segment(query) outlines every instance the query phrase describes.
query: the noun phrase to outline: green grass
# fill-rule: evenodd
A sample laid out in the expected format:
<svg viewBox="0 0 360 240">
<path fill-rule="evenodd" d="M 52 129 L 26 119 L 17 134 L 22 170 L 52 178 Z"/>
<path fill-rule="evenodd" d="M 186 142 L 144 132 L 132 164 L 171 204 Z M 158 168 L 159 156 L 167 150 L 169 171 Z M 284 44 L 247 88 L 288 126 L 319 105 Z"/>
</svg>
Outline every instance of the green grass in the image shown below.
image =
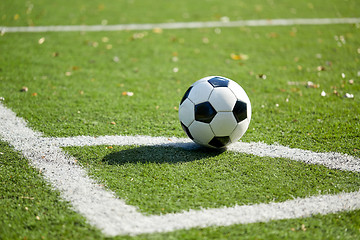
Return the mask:
<svg viewBox="0 0 360 240">
<path fill-rule="evenodd" d="M 262 0 L 244 1 L 228 1 L 225 3 L 220 0 L 205 0 L 193 1 L 189 0 L 175 1 L 159 0 L 155 1 L 133 0 L 116 1 L 106 0 L 99 0 L 87 1 L 85 0 L 73 1 L 66 0 L 49 2 L 45 0 L 22 1 L 20 0 L 5 0 L 0 5 L 0 25 L 10 26 L 67 25 L 98 24 L 148 23 L 190 21 L 218 21 L 223 17 L 227 17 L 231 20 L 252 19 L 302 18 L 359 17 L 359 11 L 360 5 L 357 0 L 333 0 L 329 3 L 322 0 L 300 1 L 283 0 L 267 1 Z"/>
<path fill-rule="evenodd" d="M 204 149 L 194 150 L 186 150 L 167 147 L 114 147 L 109 149 L 105 146 L 96 146 L 94 147 L 81 147 L 66 148 L 67 152 L 76 157 L 85 168 L 97 179 L 102 182 L 122 199 L 126 200 L 127 204 L 137 206 L 143 212 L 149 214 L 158 214 L 174 212 L 180 212 L 184 210 L 206 208 L 216 208 L 226 206 L 243 205 L 259 203 L 279 202 L 298 197 L 304 197 L 321 194 L 332 194 L 355 191 L 360 189 L 360 174 L 328 169 L 322 166 L 305 164 L 286 159 L 263 157 L 261 158 L 249 155 L 229 152 L 204 152 Z"/>
<path fill-rule="evenodd" d="M 168 30 L 160 34 L 145 31 L 143 39 L 132 39 L 135 32 L 65 33 L 7 34 L 0 38 L 1 62 L 0 95 L 5 98 L 4 103 L 30 122 L 30 126 L 50 136 L 105 135 L 141 135 L 185 137 L 178 120 L 176 108 L 183 94 L 190 84 L 204 76 L 213 75 L 223 75 L 235 80 L 243 86 L 251 99 L 253 111 L 252 122 L 242 141 L 262 141 L 318 151 L 336 151 L 360 157 L 360 111 L 359 106 L 360 83 L 357 75 L 360 56 L 357 50 L 360 44 L 360 29 L 353 25 L 332 25 L 331 28 L 324 26 L 269 27 L 222 29 L 221 34 L 216 34 L 213 29 L 181 30 Z M 231 53 L 246 53 L 250 58 L 245 61 L 235 61 L 230 58 Z M 347 42 L 340 47 L 333 36 L 344 36 Z M 305 87 L 307 80 L 321 85 L 316 89 Z M 135 92 L 132 98 L 121 94 L 125 91 Z M 354 94 L 354 99 L 342 98 L 346 93 Z M 23 85 L 29 88 L 29 92 L 19 92 Z M 45 42 L 39 46 L 38 40 L 45 36 Z M 202 40 L 205 36 L 210 42 L 206 45 Z M 266 74 L 266 79 L 259 78 L 258 74 Z M 323 90 L 328 94 L 325 98 L 320 95 Z M 323 66 L 325 71 L 318 71 L 317 66 Z M 174 53 L 178 58 L 177 62 L 172 61 Z M 107 44 L 112 44 L 112 49 L 106 49 Z M 105 36 L 110 42 L 101 42 Z M 115 56 L 119 58 L 118 62 L 112 61 Z M 177 66 L 179 73 L 172 72 Z M 350 79 L 354 80 L 354 84 L 348 84 Z M 340 96 L 333 94 L 335 89 Z M 93 47 L 95 41 L 99 46 Z M 341 78 L 343 72 L 347 77 Z"/>
<path fill-rule="evenodd" d="M 28 161 L 15 152 L 5 143 L 0 141 L 1 156 L 0 159 L 0 215 L 1 222 L 0 227 L 0 239 L 83 239 L 83 236 L 90 236 L 94 238 L 101 236 L 100 231 L 90 227 L 86 222 L 84 218 L 70 209 L 70 205 L 66 202 L 60 199 L 58 192 L 53 190 L 45 180 L 39 170 L 33 168 L 28 165 Z"/>
<path fill-rule="evenodd" d="M 242 225 L 235 225 L 228 227 L 212 227 L 201 229 L 196 229 L 188 231 L 184 230 L 160 235 L 161 234 L 147 235 L 143 236 L 143 239 L 226 239 L 270 239 L 274 240 L 283 239 L 310 239 L 314 240 L 319 239 L 360 239 L 360 221 L 359 217 L 360 211 L 353 211 L 351 212 L 345 212 L 337 214 L 322 215 L 316 215 L 310 218 L 295 219 L 289 220 L 273 221 L 266 223 L 261 223 Z"/>
<path fill-rule="evenodd" d="M 194 81 L 209 75 L 223 75 L 236 81 L 245 89 L 251 100 L 253 112 L 249 129 L 241 140 L 247 142 L 258 141 L 321 152 L 340 152 L 360 158 L 360 76 L 360 30 L 359 25 L 348 25 L 222 28 L 165 30 L 161 33 L 150 31 L 42 33 L 6 33 L 0 36 L 0 97 L 5 98 L 2 103 L 28 122 L 28 126 L 49 136 L 60 137 L 84 135 L 139 135 L 187 137 L 179 125 L 177 107 L 183 94 Z M 104 183 L 129 204 L 136 205 L 144 214 L 158 214 L 193 209 L 286 200 L 295 197 L 355 191 L 359 189 L 359 173 L 344 172 L 278 158 L 259 157 L 231 152 L 218 153 L 199 150 L 190 151 L 165 147 L 96 147 L 69 147 L 64 149 L 75 156 L 93 177 Z M 0 26 L 56 25 L 150 23 L 190 21 L 217 21 L 226 16 L 231 20 L 250 19 L 359 17 L 360 5 L 357 0 L 307 1 L 273 0 L 233 1 L 210 0 L 206 1 L 146 1 L 140 0 L 118 1 L 14 1 L 6 0 L 0 3 Z M 61 200 L 59 192 L 53 190 L 36 169 L 29 167 L 28 162 L 5 143 L 0 141 L 0 239 L 107 239 L 100 231 L 90 226 L 83 217 L 71 210 L 70 204 Z M 120 236 L 113 239 L 360 239 L 360 212 L 358 210 L 307 218 L 222 227 L 197 228 L 161 234 L 151 234 L 134 237 Z M 232 60 L 231 53 L 248 55 L 248 60 Z M 319 84 L 320 88 L 306 88 L 307 81 Z M 354 94 L 354 99 L 343 98 L 346 93 Z M 121 95 L 129 91 L 135 94 L 131 97 Z M 20 91 L 23 86 L 28 88 L 27 92 Z M 320 96 L 321 91 L 328 93 L 325 97 Z"/>
<path fill-rule="evenodd" d="M 27 160 L 14 151 L 4 142 L 0 142 L 1 151 L 0 184 L 1 195 L 0 200 L 0 239 L 109 239 L 97 230 L 87 224 L 84 218 L 69 209 L 69 204 L 59 199 L 59 193 L 52 190 L 42 177 L 39 171 L 29 166 Z M 124 236 L 118 236 L 113 239 L 188 239 L 300 239 L 359 239 L 360 229 L 359 215 L 360 211 L 356 211 L 325 215 L 316 215 L 309 218 L 275 221 L 243 225 L 235 225 L 227 227 L 212 227 L 201 229 L 182 230 L 163 234 L 147 234 L 134 237 Z M 188 156 L 194 158 L 200 158 L 205 154 L 197 152 L 196 157 L 188 154 Z"/>
</svg>

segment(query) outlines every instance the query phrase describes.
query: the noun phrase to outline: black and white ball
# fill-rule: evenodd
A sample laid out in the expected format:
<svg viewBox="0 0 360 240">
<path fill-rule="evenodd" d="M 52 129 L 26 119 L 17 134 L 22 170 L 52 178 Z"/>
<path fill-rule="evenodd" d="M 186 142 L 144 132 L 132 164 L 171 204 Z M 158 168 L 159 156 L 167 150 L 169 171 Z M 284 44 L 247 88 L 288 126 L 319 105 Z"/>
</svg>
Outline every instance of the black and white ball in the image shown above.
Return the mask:
<svg viewBox="0 0 360 240">
<path fill-rule="evenodd" d="M 251 119 L 251 103 L 246 93 L 241 86 L 234 81 L 224 77 L 218 76 L 209 76 L 196 81 L 185 93 L 180 103 L 179 110 L 179 119 L 182 127 L 190 139 L 201 145 L 213 148 L 223 148 L 230 144 L 239 140 L 247 130 Z"/>
</svg>

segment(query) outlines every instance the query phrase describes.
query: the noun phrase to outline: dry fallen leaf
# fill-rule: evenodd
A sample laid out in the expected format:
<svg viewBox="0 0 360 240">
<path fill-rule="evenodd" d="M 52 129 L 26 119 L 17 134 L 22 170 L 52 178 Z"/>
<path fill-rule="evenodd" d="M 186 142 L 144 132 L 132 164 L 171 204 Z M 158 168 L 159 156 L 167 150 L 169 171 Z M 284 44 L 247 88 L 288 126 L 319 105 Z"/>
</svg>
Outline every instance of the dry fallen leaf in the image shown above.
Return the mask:
<svg viewBox="0 0 360 240">
<path fill-rule="evenodd" d="M 106 43 L 109 42 L 109 38 L 107 37 L 102 37 L 102 42 Z"/>
<path fill-rule="evenodd" d="M 245 54 L 239 54 L 231 53 L 230 55 L 231 59 L 236 60 L 248 60 L 249 58 L 249 56 Z"/>
<path fill-rule="evenodd" d="M 308 81 L 306 85 L 307 88 L 319 88 L 320 86 L 320 84 L 314 84 L 313 82 L 309 81 Z"/>
<path fill-rule="evenodd" d="M 154 33 L 160 34 L 164 31 L 162 30 L 164 29 L 157 27 L 152 30 Z"/>
<path fill-rule="evenodd" d="M 265 80 L 267 77 L 265 74 L 258 74 L 257 77 Z"/>
<path fill-rule="evenodd" d="M 27 92 L 28 90 L 29 89 L 25 86 L 23 86 L 20 91 L 23 92 Z"/>
<path fill-rule="evenodd" d="M 207 37 L 203 37 L 202 40 L 202 41 L 204 44 L 208 44 L 209 43 L 209 39 Z"/>
<path fill-rule="evenodd" d="M 306 231 L 307 230 L 304 224 L 302 224 L 301 227 L 302 231 Z"/>
<path fill-rule="evenodd" d="M 119 62 L 119 60 L 120 60 L 118 56 L 114 56 L 113 61 L 115 62 Z"/>
<path fill-rule="evenodd" d="M 45 37 L 43 37 L 38 40 L 38 44 L 40 44 L 40 45 L 44 43 L 45 41 Z"/>
<path fill-rule="evenodd" d="M 126 91 L 122 92 L 122 95 L 125 96 L 130 96 L 130 97 L 134 95 L 134 93 L 133 92 L 129 92 Z"/>
<path fill-rule="evenodd" d="M 318 66 L 317 69 L 317 71 L 325 71 L 326 70 L 324 66 Z"/>
<path fill-rule="evenodd" d="M 113 121 L 111 122 L 110 123 L 110 124 L 115 125 L 117 124 Z"/>
<path fill-rule="evenodd" d="M 277 38 L 279 36 L 278 33 L 274 32 L 270 32 L 268 35 L 269 38 Z"/>
</svg>

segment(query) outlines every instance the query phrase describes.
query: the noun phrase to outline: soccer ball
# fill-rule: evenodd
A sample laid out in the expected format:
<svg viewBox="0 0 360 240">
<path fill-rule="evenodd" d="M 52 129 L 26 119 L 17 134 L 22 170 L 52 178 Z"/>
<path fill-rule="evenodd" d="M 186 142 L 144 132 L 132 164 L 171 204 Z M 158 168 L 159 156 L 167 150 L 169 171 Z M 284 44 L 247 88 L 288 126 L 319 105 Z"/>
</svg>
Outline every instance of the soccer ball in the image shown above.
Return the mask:
<svg viewBox="0 0 360 240">
<path fill-rule="evenodd" d="M 179 119 L 183 129 L 190 139 L 199 144 L 207 147 L 216 148 L 223 148 L 230 144 L 239 140 L 247 130 L 251 119 L 251 103 L 246 93 L 240 85 L 233 81 L 227 78 L 219 76 L 210 76 L 201 79 L 192 84 L 186 92 L 181 100 L 179 108 Z"/>
</svg>

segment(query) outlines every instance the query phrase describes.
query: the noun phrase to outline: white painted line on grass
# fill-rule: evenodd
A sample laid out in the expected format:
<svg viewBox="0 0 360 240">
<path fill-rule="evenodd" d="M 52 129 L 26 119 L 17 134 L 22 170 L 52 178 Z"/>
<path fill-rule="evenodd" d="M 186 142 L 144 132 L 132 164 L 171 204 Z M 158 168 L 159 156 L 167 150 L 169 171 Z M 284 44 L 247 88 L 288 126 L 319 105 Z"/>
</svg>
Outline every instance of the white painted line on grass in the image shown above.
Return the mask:
<svg viewBox="0 0 360 240">
<path fill-rule="evenodd" d="M 246 26 L 250 27 L 259 26 L 278 26 L 301 25 L 317 25 L 340 24 L 355 24 L 360 23 L 360 18 L 299 18 L 297 19 L 270 19 L 248 20 L 231 21 L 225 22 L 219 21 L 197 22 L 186 22 L 164 23 L 129 24 L 107 25 L 70 25 L 48 26 L 24 26 L 14 27 L 0 26 L 0 32 L 6 32 L 10 33 L 19 32 L 58 32 L 87 31 L 93 32 L 104 31 L 113 31 L 136 30 L 151 30 L 155 28 L 170 29 L 186 29 L 203 28 L 226 27 L 241 27 Z"/>
<path fill-rule="evenodd" d="M 360 191 L 349 193 L 345 193 L 334 195 L 324 195 L 305 198 L 299 198 L 278 203 L 260 204 L 218 208 L 216 209 L 205 209 L 197 211 L 192 210 L 181 213 L 144 217 L 143 222 L 139 222 L 142 226 L 141 230 L 135 229 L 129 234 L 135 234 L 172 231 L 182 229 L 188 229 L 196 227 L 223 226 L 229 226 L 235 224 L 246 224 L 260 222 L 266 222 L 272 220 L 294 219 L 295 218 L 309 217 L 316 214 L 327 214 L 358 209 L 360 209 Z"/>
<path fill-rule="evenodd" d="M 46 138 L 42 138 L 40 133 L 34 131 L 27 127 L 26 123 L 23 119 L 16 117 L 15 113 L 4 107 L 0 102 L 0 138 L 12 145 L 15 149 L 23 154 L 30 162 L 35 167 L 42 170 L 43 174 L 52 185 L 60 191 L 64 199 L 71 202 L 76 211 L 85 216 L 90 223 L 103 230 L 104 234 L 115 235 L 127 231 L 128 227 L 132 228 L 136 222 L 138 218 L 142 219 L 144 217 L 135 209 L 137 207 L 126 205 L 124 201 L 116 198 L 113 192 L 106 190 L 95 181 L 88 177 L 85 170 L 75 163 L 75 159 L 64 152 L 60 147 L 50 144 Z M 115 222 L 119 227 L 114 230 L 113 226 Z"/>
<path fill-rule="evenodd" d="M 113 192 L 105 189 L 95 181 L 88 177 L 85 170 L 75 163 L 75 159 L 62 151 L 61 146 L 82 146 L 103 144 L 108 145 L 146 145 L 183 147 L 188 149 L 197 146 L 186 139 L 158 137 L 136 136 L 111 136 L 97 137 L 47 138 L 27 127 L 26 122 L 0 103 L 0 137 L 22 153 L 35 167 L 39 168 L 54 187 L 60 191 L 64 199 L 70 201 L 76 211 L 85 216 L 90 223 L 102 230 L 104 234 L 111 236 L 125 234 L 135 235 L 145 233 L 163 232 L 197 227 L 218 226 L 224 226 L 293 218 L 306 217 L 316 214 L 325 214 L 360 209 L 360 191 L 330 195 L 323 195 L 297 199 L 276 203 L 237 206 L 214 209 L 193 210 L 172 214 L 146 216 L 137 211 L 136 207 L 128 205 L 122 200 L 117 198 Z M 304 157 L 308 159 L 304 162 L 324 164 L 328 155 L 318 155 L 309 151 L 297 149 L 293 150 L 286 147 L 269 145 L 261 143 L 238 143 L 229 150 L 248 153 L 259 156 L 282 157 L 290 157 L 293 153 L 295 160 L 303 161 Z M 343 154 L 334 154 L 335 157 L 344 170 L 359 171 L 360 160 Z M 313 162 L 309 156 L 313 156 L 317 160 Z"/>
<path fill-rule="evenodd" d="M 287 158 L 292 160 L 304 162 L 308 164 L 318 164 L 323 165 L 331 169 L 336 169 L 349 171 L 360 172 L 360 160 L 350 155 L 333 152 L 329 152 L 321 153 L 278 145 L 269 145 L 261 142 L 255 143 L 238 142 L 229 146 L 227 150 L 231 151 L 244 153 L 262 157 Z M 169 138 L 165 137 L 137 136 L 102 136 L 98 137 L 86 136 L 76 136 L 78 137 L 56 138 L 49 138 L 48 141 L 55 145 L 62 146 L 81 146 L 104 145 L 120 145 L 118 146 L 131 145 L 162 146 L 179 147 L 189 149 L 197 148 L 197 145 L 187 138 L 179 138 L 173 137 Z"/>
</svg>

